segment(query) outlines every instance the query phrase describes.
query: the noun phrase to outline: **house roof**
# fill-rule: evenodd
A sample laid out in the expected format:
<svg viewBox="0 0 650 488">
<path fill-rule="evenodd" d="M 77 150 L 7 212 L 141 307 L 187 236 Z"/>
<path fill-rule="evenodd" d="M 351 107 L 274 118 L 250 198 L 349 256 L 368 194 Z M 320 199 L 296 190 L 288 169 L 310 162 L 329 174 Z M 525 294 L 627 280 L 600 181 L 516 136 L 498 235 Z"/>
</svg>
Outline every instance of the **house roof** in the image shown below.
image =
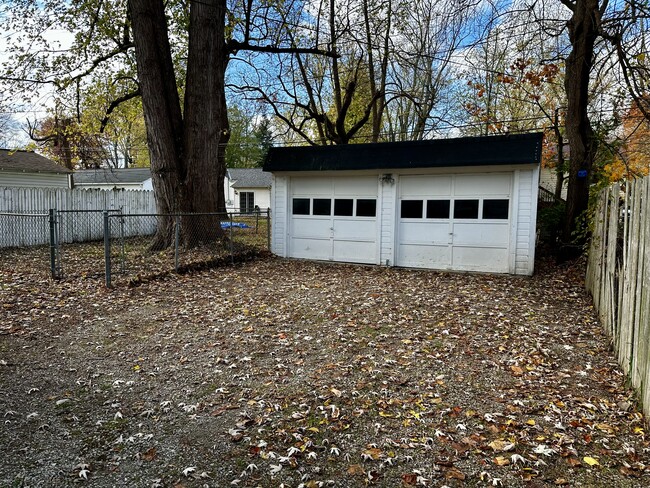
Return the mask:
<svg viewBox="0 0 650 488">
<path fill-rule="evenodd" d="M 234 182 L 230 185 L 234 188 L 270 188 L 272 181 L 272 175 L 261 168 L 228 168 L 227 170 L 229 178 Z"/>
<path fill-rule="evenodd" d="M 264 171 L 309 171 L 420 168 L 475 166 L 514 164 L 538 164 L 541 159 L 542 133 L 531 133 L 494 136 L 470 137 L 416 141 L 322 146 L 270 147 L 264 165 Z"/>
<path fill-rule="evenodd" d="M 152 177 L 150 168 L 99 168 L 95 169 L 79 170 L 74 173 L 74 179 L 75 185 L 100 185 L 107 184 L 111 185 L 120 184 L 135 184 L 144 182 Z"/>
<path fill-rule="evenodd" d="M 0 149 L 0 171 L 14 172 L 35 173 L 68 174 L 73 172 L 45 157 L 30 151 Z"/>
</svg>

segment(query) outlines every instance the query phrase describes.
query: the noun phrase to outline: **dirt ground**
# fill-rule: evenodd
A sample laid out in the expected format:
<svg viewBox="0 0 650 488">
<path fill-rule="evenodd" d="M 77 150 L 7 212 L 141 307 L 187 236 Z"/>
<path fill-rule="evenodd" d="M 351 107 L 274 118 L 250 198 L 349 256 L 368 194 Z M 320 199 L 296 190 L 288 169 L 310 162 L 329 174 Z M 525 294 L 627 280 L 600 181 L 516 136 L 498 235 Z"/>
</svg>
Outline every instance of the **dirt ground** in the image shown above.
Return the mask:
<svg viewBox="0 0 650 488">
<path fill-rule="evenodd" d="M 557 486 L 628 487 L 650 485 L 650 457 L 645 421 L 601 331 L 581 279 L 580 265 L 556 267 L 541 263 L 535 278 L 445 273 L 268 259 L 183 275 L 172 275 L 107 291 L 100 279 L 76 278 L 52 283 L 26 253 L 23 259 L 0 259 L 0 486 L 261 487 Z"/>
</svg>

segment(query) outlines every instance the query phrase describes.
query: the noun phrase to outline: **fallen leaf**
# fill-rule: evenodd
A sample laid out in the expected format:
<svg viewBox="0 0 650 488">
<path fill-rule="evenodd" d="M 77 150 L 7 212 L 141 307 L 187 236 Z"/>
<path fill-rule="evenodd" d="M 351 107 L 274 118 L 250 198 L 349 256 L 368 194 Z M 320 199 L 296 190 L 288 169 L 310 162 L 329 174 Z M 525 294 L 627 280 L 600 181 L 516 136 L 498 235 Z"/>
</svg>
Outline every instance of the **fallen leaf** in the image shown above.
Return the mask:
<svg viewBox="0 0 650 488">
<path fill-rule="evenodd" d="M 459 470 L 455 468 L 451 468 L 445 471 L 445 477 L 446 479 L 450 479 L 465 480 L 466 477 L 464 473 L 463 473 Z"/>
<path fill-rule="evenodd" d="M 145 461 L 151 461 L 155 459 L 157 455 L 157 451 L 155 447 L 151 447 L 151 448 L 144 452 L 141 456 Z"/>
<path fill-rule="evenodd" d="M 350 465 L 347 470 L 347 474 L 351 475 L 352 476 L 365 476 L 365 471 L 362 466 L 358 464 L 353 464 L 355 465 Z"/>
<path fill-rule="evenodd" d="M 407 474 L 403 474 L 402 477 L 402 485 L 406 487 L 415 486 L 417 482 L 417 475 L 413 473 L 409 473 Z"/>
<path fill-rule="evenodd" d="M 503 466 L 511 464 L 511 462 L 509 459 L 502 456 L 499 456 L 494 459 L 494 463 L 499 466 Z"/>
<path fill-rule="evenodd" d="M 594 466 L 599 465 L 599 461 L 598 460 L 594 458 L 589 456 L 585 456 L 584 458 L 583 456 L 583 461 L 590 466 Z"/>
</svg>

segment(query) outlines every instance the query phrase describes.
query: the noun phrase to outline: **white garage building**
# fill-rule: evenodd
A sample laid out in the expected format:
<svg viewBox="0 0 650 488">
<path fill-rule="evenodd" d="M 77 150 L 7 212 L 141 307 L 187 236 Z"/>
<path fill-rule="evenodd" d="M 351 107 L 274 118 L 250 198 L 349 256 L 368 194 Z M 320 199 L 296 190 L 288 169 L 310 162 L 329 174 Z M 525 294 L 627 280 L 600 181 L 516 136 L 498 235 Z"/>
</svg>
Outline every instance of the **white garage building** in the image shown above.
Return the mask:
<svg viewBox="0 0 650 488">
<path fill-rule="evenodd" d="M 287 257 L 408 267 L 532 275 L 534 266 L 535 227 L 542 137 L 541 133 L 515 135 L 479 137 L 424 141 L 333 146 L 271 148 L 263 170 L 273 173 L 271 197 L 272 221 L 272 251 L 279 256 Z"/>
</svg>

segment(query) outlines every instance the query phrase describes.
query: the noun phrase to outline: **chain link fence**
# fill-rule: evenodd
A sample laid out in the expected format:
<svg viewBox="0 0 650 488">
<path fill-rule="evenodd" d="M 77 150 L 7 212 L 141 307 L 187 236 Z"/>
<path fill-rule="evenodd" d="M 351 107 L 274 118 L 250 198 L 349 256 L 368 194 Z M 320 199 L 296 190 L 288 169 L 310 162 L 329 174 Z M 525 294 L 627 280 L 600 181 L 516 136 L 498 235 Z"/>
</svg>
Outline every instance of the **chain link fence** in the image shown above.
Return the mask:
<svg viewBox="0 0 650 488">
<path fill-rule="evenodd" d="M 53 239 L 51 235 L 51 213 L 12 213 L 0 212 L 0 259 L 4 268 L 8 270 L 12 269 L 19 263 L 27 264 L 29 275 L 41 278 L 47 275 L 56 266 L 56 262 L 50 263 L 51 245 Z"/>
<path fill-rule="evenodd" d="M 51 277 L 61 279 L 84 278 L 103 278 L 107 286 L 126 282 L 132 284 L 171 272 L 182 272 L 232 263 L 250 258 L 270 249 L 270 210 L 247 213 L 236 212 L 168 215 L 150 214 L 124 214 L 119 210 L 61 211 L 51 210 L 47 213 L 35 214 L 0 214 L 0 258 L 11 259 L 10 254 L 21 255 L 28 253 L 41 270 L 49 270 Z"/>
</svg>

